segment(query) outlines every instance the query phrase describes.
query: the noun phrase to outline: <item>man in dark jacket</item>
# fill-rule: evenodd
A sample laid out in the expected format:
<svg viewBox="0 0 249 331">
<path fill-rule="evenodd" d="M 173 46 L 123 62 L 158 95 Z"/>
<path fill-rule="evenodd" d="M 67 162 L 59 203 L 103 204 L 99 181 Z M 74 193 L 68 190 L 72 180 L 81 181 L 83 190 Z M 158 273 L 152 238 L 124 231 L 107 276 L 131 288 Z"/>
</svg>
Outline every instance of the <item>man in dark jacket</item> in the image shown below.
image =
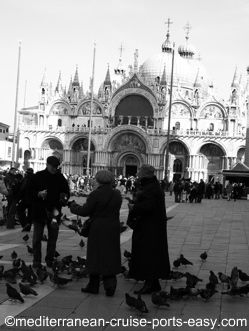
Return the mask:
<svg viewBox="0 0 249 331">
<path fill-rule="evenodd" d="M 144 294 L 151 293 L 155 291 L 160 291 L 161 287 L 158 279 L 167 279 L 170 272 L 170 265 L 168 252 L 167 235 L 167 219 L 165 205 L 165 199 L 164 194 L 156 177 L 154 174 L 155 169 L 149 165 L 143 165 L 138 175 L 140 180 L 140 191 L 137 192 L 134 203 L 129 205 L 130 212 L 129 217 L 134 218 L 135 222 L 132 239 L 132 255 L 130 269 L 130 276 L 137 280 L 145 280 L 144 286 L 138 291 L 136 293 Z"/>
<path fill-rule="evenodd" d="M 58 236 L 61 211 L 61 208 L 66 202 L 69 197 L 69 187 L 67 182 L 63 175 L 59 172 L 58 168 L 60 164 L 59 160 L 54 156 L 47 157 L 47 165 L 45 170 L 37 172 L 33 177 L 30 184 L 30 196 L 32 203 L 32 209 L 31 214 L 34 225 L 33 242 L 33 248 L 34 252 L 33 259 L 33 267 L 39 267 L 41 264 L 41 242 L 45 225 L 47 225 L 48 233 L 48 237 L 47 250 L 45 260 L 48 267 L 51 267 L 53 261 L 56 248 L 56 243 Z"/>
</svg>

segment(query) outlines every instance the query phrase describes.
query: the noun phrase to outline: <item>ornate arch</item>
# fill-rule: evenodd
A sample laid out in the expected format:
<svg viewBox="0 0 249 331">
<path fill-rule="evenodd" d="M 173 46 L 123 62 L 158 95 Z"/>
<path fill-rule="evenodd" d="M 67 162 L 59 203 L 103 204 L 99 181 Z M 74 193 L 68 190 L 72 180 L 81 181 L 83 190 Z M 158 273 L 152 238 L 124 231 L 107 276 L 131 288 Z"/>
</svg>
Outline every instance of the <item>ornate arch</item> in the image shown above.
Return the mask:
<svg viewBox="0 0 249 331">
<path fill-rule="evenodd" d="M 64 146 L 62 142 L 58 137 L 52 136 L 45 136 L 43 141 L 41 145 L 41 147 L 43 146 L 46 141 L 53 140 L 57 141 L 60 145 L 61 143 L 62 148 L 62 150 Z"/>
<path fill-rule="evenodd" d="M 90 114 L 90 107 L 91 99 L 84 99 L 78 104 L 76 110 L 76 114 L 79 116 L 89 116 Z M 98 100 L 94 99 L 93 102 L 93 116 L 105 116 L 105 112 L 103 106 Z M 88 113 L 87 114 L 83 114 L 82 111 L 88 111 Z M 87 103 L 88 104 L 90 105 L 84 109 L 83 109 L 85 104 L 85 107 Z"/>
<path fill-rule="evenodd" d="M 69 115 L 71 111 L 71 108 L 69 104 L 66 100 L 60 99 L 56 99 L 52 104 L 49 111 L 49 114 L 60 115 Z"/>
<path fill-rule="evenodd" d="M 173 142 L 177 142 L 182 144 L 185 148 L 189 156 L 190 154 L 190 146 L 187 145 L 185 141 L 184 143 L 182 140 L 176 138 L 172 138 L 171 140 L 170 138 L 169 144 Z M 159 153 L 160 154 L 164 155 L 166 151 L 167 143 L 167 141 L 165 141 L 161 146 Z"/>
<path fill-rule="evenodd" d="M 209 140 L 204 141 L 199 147 L 198 145 L 198 149 L 195 154 L 199 154 L 201 149 L 204 145 L 211 144 L 215 145 L 221 149 L 225 157 L 227 154 L 226 149 L 224 145 L 222 145 L 219 141 L 219 143 L 215 141 Z"/>
<path fill-rule="evenodd" d="M 69 149 L 73 150 L 72 149 L 72 148 L 75 142 L 78 140 L 83 138 L 84 140 L 84 138 L 88 140 L 88 135 L 80 134 L 78 134 L 74 136 L 69 143 Z M 98 150 L 97 149 L 96 146 L 97 148 L 97 143 L 95 139 L 94 139 L 92 135 L 91 142 L 92 143 L 94 147 L 94 151 Z"/>
<path fill-rule="evenodd" d="M 210 111 L 212 110 L 212 106 L 214 110 L 216 108 L 220 110 L 223 116 L 224 117 L 212 117 L 210 118 L 219 119 L 226 119 L 228 116 L 227 112 L 225 108 L 221 103 L 217 102 L 207 102 L 203 104 L 198 111 L 197 116 L 199 118 L 204 118 L 203 115 L 204 109 L 208 107 L 210 107 Z"/>
<path fill-rule="evenodd" d="M 193 118 L 195 117 L 194 114 L 193 108 L 191 106 L 188 102 L 181 100 L 174 100 L 174 102 L 172 102 L 172 109 L 173 107 L 172 111 L 175 111 L 173 110 L 175 105 L 180 105 L 189 111 L 189 116 L 190 114 L 189 118 Z M 180 115 L 181 115 L 185 118 L 187 118 L 187 116 L 185 117 L 185 113 L 183 110 L 182 114 L 180 112 Z M 165 112 L 165 116 L 169 116 L 167 115 L 168 113 L 168 106 Z M 171 113 L 171 116 L 173 116 L 173 113 Z M 181 111 L 180 108 L 179 111 Z M 182 116 L 180 116 L 178 116 L 180 117 Z"/>
<path fill-rule="evenodd" d="M 120 102 L 121 100 L 130 95 L 138 95 L 143 97 L 147 99 L 151 105 L 153 110 L 153 113 L 158 112 L 159 108 L 156 99 L 151 93 L 144 89 L 140 88 L 133 88 L 129 87 L 123 90 L 122 90 L 113 97 L 112 99 L 109 107 L 110 113 L 111 116 L 115 116 L 115 112 L 116 108 Z"/>
<path fill-rule="evenodd" d="M 132 133 L 142 139 L 146 147 L 146 153 L 151 153 L 153 149 L 152 146 L 151 142 L 145 133 L 141 128 L 137 127 L 132 128 L 128 125 L 122 125 L 124 126 L 120 126 L 113 129 L 112 132 L 107 135 L 106 141 L 104 146 L 104 150 L 110 150 L 112 142 L 119 136 L 125 133 Z"/>
</svg>

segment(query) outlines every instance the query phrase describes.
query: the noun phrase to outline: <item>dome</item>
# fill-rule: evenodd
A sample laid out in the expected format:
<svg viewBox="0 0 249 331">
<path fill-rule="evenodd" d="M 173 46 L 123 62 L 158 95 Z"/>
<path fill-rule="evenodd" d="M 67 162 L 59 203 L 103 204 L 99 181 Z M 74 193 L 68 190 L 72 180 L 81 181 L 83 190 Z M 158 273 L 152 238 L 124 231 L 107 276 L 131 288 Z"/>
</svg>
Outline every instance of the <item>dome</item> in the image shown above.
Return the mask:
<svg viewBox="0 0 249 331">
<path fill-rule="evenodd" d="M 198 73 L 203 87 L 208 87 L 209 81 L 206 71 L 199 59 L 191 58 L 193 59 L 182 57 L 175 51 L 174 68 L 174 85 L 180 85 L 181 87 L 192 88 Z M 149 85 L 154 84 L 158 76 L 161 79 L 165 66 L 166 70 L 166 78 L 168 83 L 170 82 L 171 74 L 172 58 L 172 54 L 167 52 L 161 52 L 151 57 L 142 64 L 139 71 L 142 79 Z"/>
</svg>

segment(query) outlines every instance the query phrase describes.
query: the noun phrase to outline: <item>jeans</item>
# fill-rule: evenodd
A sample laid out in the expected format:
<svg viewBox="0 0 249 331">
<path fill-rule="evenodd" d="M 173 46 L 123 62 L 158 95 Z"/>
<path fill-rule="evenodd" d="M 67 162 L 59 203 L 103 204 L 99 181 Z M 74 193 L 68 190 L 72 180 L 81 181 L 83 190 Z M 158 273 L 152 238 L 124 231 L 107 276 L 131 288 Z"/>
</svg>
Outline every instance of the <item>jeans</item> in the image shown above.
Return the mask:
<svg viewBox="0 0 249 331">
<path fill-rule="evenodd" d="M 41 243 L 43 235 L 45 225 L 47 221 L 48 220 L 40 220 L 40 222 L 35 221 L 34 223 L 33 242 L 33 252 L 34 250 L 33 259 L 33 263 L 34 267 L 35 265 L 39 266 L 41 263 L 42 254 L 41 253 Z M 55 228 L 49 224 L 47 224 L 48 234 L 48 238 L 46 255 L 45 260 L 48 266 L 51 266 L 52 262 L 53 262 L 56 248 L 56 244 L 58 236 L 59 231 L 59 227 Z"/>
</svg>

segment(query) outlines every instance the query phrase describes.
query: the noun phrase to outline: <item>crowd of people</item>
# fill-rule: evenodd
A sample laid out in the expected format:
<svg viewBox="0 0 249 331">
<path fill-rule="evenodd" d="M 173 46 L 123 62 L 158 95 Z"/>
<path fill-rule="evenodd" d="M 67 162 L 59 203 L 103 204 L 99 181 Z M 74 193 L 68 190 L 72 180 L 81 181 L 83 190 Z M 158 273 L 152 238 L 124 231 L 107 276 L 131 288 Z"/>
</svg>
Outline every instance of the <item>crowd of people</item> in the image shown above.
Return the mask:
<svg viewBox="0 0 249 331">
<path fill-rule="evenodd" d="M 182 179 L 168 183 L 164 180 L 159 182 L 155 175 L 155 169 L 149 165 L 142 165 L 136 177 L 132 176 L 127 177 L 121 176 L 115 178 L 109 170 L 101 170 L 93 177 L 65 175 L 61 173 L 59 160 L 51 155 L 47 160 L 46 168 L 36 173 L 29 167 L 23 175 L 16 168 L 11 168 L 8 173 L 0 175 L 0 193 L 6 198 L 7 206 L 3 208 L 6 219 L 6 225 L 8 229 L 14 229 L 16 222 L 20 223 L 24 231 L 30 231 L 33 224 L 33 268 L 37 269 L 42 268 L 42 261 L 41 244 L 43 237 L 44 228 L 47 227 L 48 237 L 45 261 L 48 268 L 52 268 L 55 258 L 56 246 L 62 215 L 62 207 L 68 207 L 73 214 L 89 218 L 90 227 L 88 232 L 87 251 L 87 268 L 89 276 L 89 282 L 87 286 L 82 288 L 82 292 L 98 294 L 101 278 L 107 296 L 114 296 L 117 284 L 116 275 L 121 272 L 120 233 L 120 211 L 123 196 L 130 192 L 132 197 L 128 199 L 128 206 L 129 210 L 127 224 L 133 231 L 132 237 L 131 258 L 129 265 L 129 277 L 138 280 L 143 280 L 144 284 L 140 290 L 136 291 L 139 295 L 161 290 L 160 279 L 168 279 L 170 271 L 170 266 L 167 239 L 167 221 L 165 201 L 165 191 L 167 190 L 175 196 L 175 202 L 192 202 L 200 203 L 204 197 L 219 199 L 226 189 L 227 200 L 239 198 L 242 193 L 243 185 L 227 183 L 225 189 L 220 182 L 206 183 L 202 180 L 198 183 L 187 179 Z M 77 191 L 88 192 L 86 201 L 83 205 L 75 202 L 72 197 Z"/>
</svg>

